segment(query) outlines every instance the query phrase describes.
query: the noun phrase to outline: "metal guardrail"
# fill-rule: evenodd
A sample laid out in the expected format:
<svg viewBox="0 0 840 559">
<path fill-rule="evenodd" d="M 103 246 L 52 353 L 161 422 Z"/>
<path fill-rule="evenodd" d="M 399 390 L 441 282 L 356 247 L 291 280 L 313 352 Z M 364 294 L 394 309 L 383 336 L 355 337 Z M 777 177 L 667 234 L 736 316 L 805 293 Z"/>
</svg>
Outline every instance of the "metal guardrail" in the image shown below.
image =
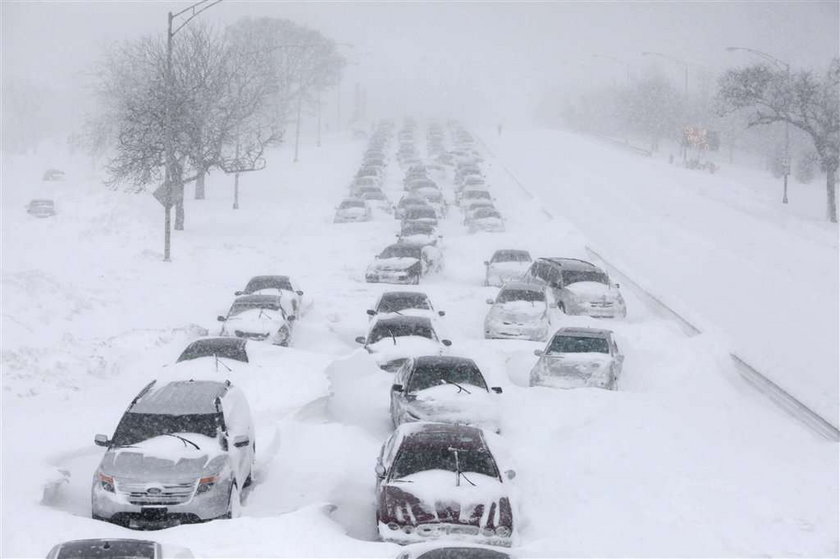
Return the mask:
<svg viewBox="0 0 840 559">
<path fill-rule="evenodd" d="M 840 429 L 771 380 L 737 354 L 732 352 L 729 354 L 735 369 L 745 381 L 767 397 L 781 409 L 820 436 L 834 442 L 840 441 Z M 674 310 L 659 298 L 633 280 L 590 247 L 586 246 L 586 250 L 605 265 L 613 275 L 631 287 L 647 304 L 656 309 L 659 313 L 672 319 L 677 323 L 686 335 L 693 336 L 703 334 L 701 329 Z M 509 168 L 504 165 L 481 138 L 476 136 L 479 140 L 513 181 L 530 199 L 534 200 L 535 196 L 523 185 Z M 542 205 L 542 212 L 551 219 L 555 217 Z"/>
<path fill-rule="evenodd" d="M 733 362 L 735 370 L 754 388 L 766 396 L 781 409 L 813 431 L 826 439 L 836 442 L 840 441 L 840 430 L 834 425 L 748 363 L 736 353 L 730 351 L 729 355 Z M 702 334 L 702 330 L 693 324 L 658 298 L 607 261 L 597 252 L 587 245 L 586 250 L 605 265 L 614 276 L 618 277 L 628 285 L 649 304 L 656 308 L 660 313 L 671 318 L 676 321 L 687 335 L 692 336 Z"/>
</svg>

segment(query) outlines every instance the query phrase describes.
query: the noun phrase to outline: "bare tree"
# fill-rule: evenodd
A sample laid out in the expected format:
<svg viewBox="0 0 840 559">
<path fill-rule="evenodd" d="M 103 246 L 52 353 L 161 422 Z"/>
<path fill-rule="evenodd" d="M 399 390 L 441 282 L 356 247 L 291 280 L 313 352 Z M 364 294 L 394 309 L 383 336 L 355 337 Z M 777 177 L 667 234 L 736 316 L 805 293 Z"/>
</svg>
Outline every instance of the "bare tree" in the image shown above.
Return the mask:
<svg viewBox="0 0 840 559">
<path fill-rule="evenodd" d="M 832 223 L 837 223 L 837 210 L 836 187 L 838 167 L 840 163 L 840 59 L 834 58 L 825 76 L 819 77 L 809 70 L 791 74 L 785 70 L 762 64 L 727 71 L 719 81 L 718 102 L 719 110 L 722 114 L 742 110 L 748 113 L 748 126 L 766 125 L 778 122 L 785 122 L 803 131 L 811 138 L 823 169 L 826 173 L 827 217 Z"/>
</svg>

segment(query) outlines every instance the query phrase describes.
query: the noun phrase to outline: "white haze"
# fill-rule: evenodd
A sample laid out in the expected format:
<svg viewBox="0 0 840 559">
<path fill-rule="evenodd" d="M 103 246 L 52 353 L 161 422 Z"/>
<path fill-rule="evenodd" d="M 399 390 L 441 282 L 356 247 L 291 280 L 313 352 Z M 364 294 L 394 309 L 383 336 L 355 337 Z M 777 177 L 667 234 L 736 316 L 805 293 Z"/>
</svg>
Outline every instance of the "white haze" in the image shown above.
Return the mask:
<svg viewBox="0 0 840 559">
<path fill-rule="evenodd" d="M 515 122 L 531 117 L 541 96 L 549 90 L 572 94 L 655 69 L 682 86 L 682 66 L 661 58 L 641 56 L 644 51 L 660 52 L 691 62 L 690 88 L 698 87 L 699 78 L 709 79 L 726 67 L 755 61 L 745 53 L 726 53 L 725 46 L 745 46 L 766 51 L 798 68 L 824 69 L 839 45 L 838 2 L 554 3 L 276 3 L 224 1 L 200 17 L 219 28 L 242 17 L 278 16 L 315 28 L 336 41 L 353 45 L 339 47 L 349 60 L 338 101 L 349 115 L 356 83 L 367 93 L 368 117 L 411 114 L 454 114 L 473 123 Z M 3 2 L 2 7 L 2 54 L 4 127 L 46 127 L 49 135 L 65 138 L 77 129 L 89 100 L 90 73 L 104 50 L 117 41 L 165 32 L 166 12 L 184 9 L 184 2 Z M 31 101 L 22 108 L 20 98 Z"/>
</svg>

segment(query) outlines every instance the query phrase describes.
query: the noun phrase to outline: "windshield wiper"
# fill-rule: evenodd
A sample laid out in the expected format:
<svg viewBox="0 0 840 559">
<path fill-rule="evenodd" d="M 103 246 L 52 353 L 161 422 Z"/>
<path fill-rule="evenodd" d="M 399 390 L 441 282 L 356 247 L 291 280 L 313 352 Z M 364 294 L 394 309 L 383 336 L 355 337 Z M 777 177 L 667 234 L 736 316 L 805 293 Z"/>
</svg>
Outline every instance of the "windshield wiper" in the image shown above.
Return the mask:
<svg viewBox="0 0 840 559">
<path fill-rule="evenodd" d="M 219 354 L 214 353 L 213 355 L 215 360 L 216 372 L 218 372 L 219 366 L 220 364 L 230 372 L 233 372 L 232 368 L 222 361 L 222 359 L 217 355 Z"/>
<path fill-rule="evenodd" d="M 164 436 L 169 436 L 180 439 L 184 444 L 184 446 L 188 446 L 186 445 L 189 444 L 195 447 L 195 449 L 200 450 L 200 447 L 194 442 L 186 438 L 179 435 L 169 433 L 165 433 Z"/>
<path fill-rule="evenodd" d="M 462 391 L 468 393 L 466 394 L 471 394 L 471 392 L 459 384 L 451 380 L 447 379 L 441 379 L 441 382 L 447 384 L 453 385 L 457 387 L 459 389 L 459 393 Z"/>
<path fill-rule="evenodd" d="M 392 338 L 394 346 L 395 345 L 397 344 L 396 337 L 392 330 L 389 328 L 386 329 Z"/>
<path fill-rule="evenodd" d="M 455 458 L 456 470 L 456 487 L 460 487 L 460 482 L 461 476 L 469 483 L 473 486 L 477 485 L 471 481 L 466 476 L 461 470 L 459 453 L 464 450 L 453 447 L 449 447 L 448 450 L 453 452 Z"/>
</svg>

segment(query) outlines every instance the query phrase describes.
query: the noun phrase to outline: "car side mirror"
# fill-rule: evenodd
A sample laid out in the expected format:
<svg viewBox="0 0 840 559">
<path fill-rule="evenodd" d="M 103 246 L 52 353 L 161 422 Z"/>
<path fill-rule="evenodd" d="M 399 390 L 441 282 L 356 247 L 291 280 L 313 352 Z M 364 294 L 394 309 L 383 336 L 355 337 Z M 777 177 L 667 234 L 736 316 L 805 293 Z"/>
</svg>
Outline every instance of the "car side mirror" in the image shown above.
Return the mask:
<svg viewBox="0 0 840 559">
<path fill-rule="evenodd" d="M 100 434 L 96 434 L 94 440 L 95 444 L 98 446 L 106 447 L 108 446 L 110 442 L 107 436 L 108 435 Z"/>
<path fill-rule="evenodd" d="M 363 336 L 359 336 L 355 338 L 356 343 L 358 343 L 364 345 L 366 342 L 366 338 Z"/>
<path fill-rule="evenodd" d="M 222 322 L 226 321 L 225 320 L 225 317 L 221 315 L 217 316 L 217 321 Z"/>
<path fill-rule="evenodd" d="M 492 387 L 491 389 L 494 393 L 498 394 L 502 394 L 503 392 L 503 391 L 502 387 L 498 387 Z"/>
<path fill-rule="evenodd" d="M 494 303 L 493 299 L 488 298 L 487 300 L 486 298 L 486 304 L 491 305 L 495 304 Z"/>
<path fill-rule="evenodd" d="M 391 388 L 392 391 L 397 392 L 402 392 L 403 390 L 403 385 L 399 384 L 393 384 Z"/>
<path fill-rule="evenodd" d="M 617 281 L 615 284 L 615 288 L 620 288 L 620 285 Z"/>
<path fill-rule="evenodd" d="M 294 315 L 291 315 L 287 316 L 287 321 L 289 322 L 293 322 L 296 320 L 296 316 Z"/>
<path fill-rule="evenodd" d="M 534 351 L 534 355 L 540 357 L 544 355 L 544 350 L 539 349 L 535 349 Z"/>
<path fill-rule="evenodd" d="M 240 290 L 239 291 L 235 291 L 235 296 L 240 296 L 244 294 L 244 292 Z"/>
<path fill-rule="evenodd" d="M 516 474 L 515 470 L 508 470 L 504 472 L 506 476 L 509 480 L 513 480 L 516 476 Z"/>
<path fill-rule="evenodd" d="M 375 310 L 371 309 L 369 309 L 365 312 L 370 316 L 374 316 L 377 314 Z"/>
<path fill-rule="evenodd" d="M 443 310 L 439 311 L 438 310 L 438 315 L 442 317 L 446 315 L 445 311 L 441 311 Z"/>
<path fill-rule="evenodd" d="M 445 339 L 444 339 L 440 341 L 444 346 L 448 347 L 452 345 L 452 344 L 451 340 Z"/>
<path fill-rule="evenodd" d="M 305 293 L 301 290 L 296 290 L 295 293 L 299 296 L 303 296 L 304 294 Z"/>
<path fill-rule="evenodd" d="M 380 478 L 384 478 L 386 473 L 385 467 L 380 463 L 378 463 L 375 467 L 375 471 L 376 475 Z"/>
<path fill-rule="evenodd" d="M 247 447 L 250 443 L 250 438 L 246 435 L 239 435 L 233 438 L 233 446 L 237 448 Z"/>
</svg>

